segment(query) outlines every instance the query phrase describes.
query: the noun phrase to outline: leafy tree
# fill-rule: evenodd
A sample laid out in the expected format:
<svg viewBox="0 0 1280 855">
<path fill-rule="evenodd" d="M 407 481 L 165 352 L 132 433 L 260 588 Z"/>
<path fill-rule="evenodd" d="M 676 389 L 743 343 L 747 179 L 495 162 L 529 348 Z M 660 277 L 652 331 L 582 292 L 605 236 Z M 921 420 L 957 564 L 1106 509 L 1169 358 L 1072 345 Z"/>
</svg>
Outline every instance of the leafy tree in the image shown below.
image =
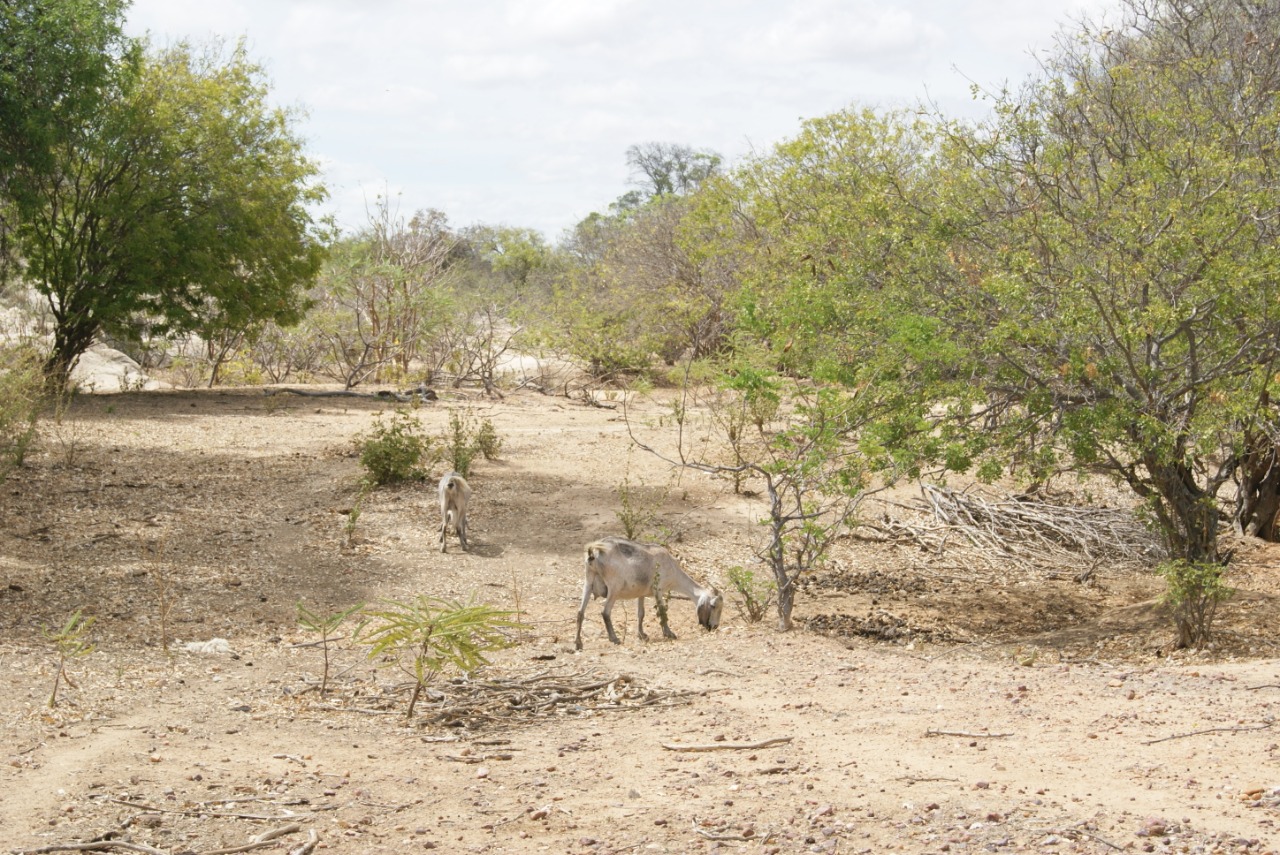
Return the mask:
<svg viewBox="0 0 1280 855">
<path fill-rule="evenodd" d="M 783 415 L 751 421 L 745 428 L 754 434 L 751 442 L 734 444 L 734 461 L 726 464 L 717 459 L 718 446 L 731 442 L 721 421 L 697 424 L 685 404 L 690 388 L 675 406 L 672 419 L 679 430 L 674 457 L 637 436 L 629 422 L 632 440 L 638 447 L 673 464 L 734 480 L 736 484 L 745 477 L 761 483 L 768 508 L 759 521 L 765 533 L 758 554 L 772 576 L 780 631 L 793 629 L 792 614 L 800 578 L 822 563 L 831 545 L 853 518 L 870 485 L 871 468 L 857 441 L 862 430 L 882 412 L 874 385 L 867 384 L 855 391 L 837 384 L 795 384 L 742 360 L 733 365 L 721 381 L 726 390 L 745 399 L 744 410 Z"/>
<path fill-rule="evenodd" d="M 1263 5 L 1207 0 L 1196 3 L 1130 3 L 1121 28 L 1090 29 L 1063 44 L 1041 80 L 999 101 L 994 123 L 972 134 L 955 133 L 973 184 L 957 181 L 947 204 L 971 219 L 952 253 L 950 329 L 982 371 L 986 424 L 1037 478 L 1066 467 L 1112 472 L 1145 498 L 1176 559 L 1197 567 L 1218 564 L 1218 495 L 1253 448 L 1266 452 L 1277 421 L 1274 403 L 1280 341 L 1280 252 L 1275 141 L 1280 122 L 1275 92 L 1280 81 L 1280 14 Z"/>
<path fill-rule="evenodd" d="M 15 247 L 26 263 L 26 276 L 45 298 L 54 320 L 54 346 L 45 368 L 50 377 L 63 381 L 78 357 L 100 332 L 127 339 L 144 329 L 162 335 L 209 328 L 239 328 L 261 319 L 296 323 L 304 308 L 301 288 L 315 277 L 324 250 L 306 206 L 323 198 L 315 165 L 302 154 L 302 142 L 292 131 L 297 114 L 268 105 L 268 87 L 261 68 L 250 60 L 242 42 L 225 55 L 220 43 L 201 51 L 185 43 L 146 55 L 135 74 L 122 74 L 95 111 L 77 118 L 50 147 L 51 168 L 32 173 L 14 207 Z"/>
<path fill-rule="evenodd" d="M 380 199 L 367 227 L 359 233 L 336 244 L 313 295 L 317 309 L 313 321 L 318 334 L 327 344 L 332 366 L 349 389 L 369 378 L 403 377 L 426 349 L 435 328 L 451 315 L 452 294 L 448 286 L 459 238 L 449 229 L 446 215 L 436 210 L 419 211 L 406 223 L 385 197 Z"/>
<path fill-rule="evenodd" d="M 476 225 L 462 231 L 462 239 L 474 265 L 479 269 L 475 278 L 484 278 L 484 282 L 473 282 L 472 290 L 484 292 L 489 298 L 504 302 L 509 298 L 523 299 L 539 285 L 539 275 L 551 264 L 552 250 L 537 230 L 507 226 Z"/>
<path fill-rule="evenodd" d="M 56 176 L 58 169 L 57 150 L 68 142 L 77 127 L 100 109 L 103 102 L 133 72 L 138 56 L 136 45 L 122 34 L 124 0 L 6 0 L 0 3 L 0 265 L 10 259 L 7 236 L 24 211 L 40 205 L 39 187 Z"/>
<path fill-rule="evenodd" d="M 687 145 L 671 143 L 650 142 L 630 146 L 626 152 L 626 161 L 632 171 L 631 178 L 640 192 L 640 197 L 629 196 L 624 198 L 637 202 L 647 198 L 690 194 L 719 172 L 723 157 L 712 151 L 695 149 Z"/>
</svg>

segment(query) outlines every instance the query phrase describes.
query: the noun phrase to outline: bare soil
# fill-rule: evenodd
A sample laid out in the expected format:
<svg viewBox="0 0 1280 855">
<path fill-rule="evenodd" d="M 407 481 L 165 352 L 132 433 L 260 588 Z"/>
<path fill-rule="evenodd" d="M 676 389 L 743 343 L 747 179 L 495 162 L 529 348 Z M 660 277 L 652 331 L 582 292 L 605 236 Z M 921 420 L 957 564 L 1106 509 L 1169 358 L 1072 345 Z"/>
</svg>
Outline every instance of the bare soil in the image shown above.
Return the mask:
<svg viewBox="0 0 1280 855">
<path fill-rule="evenodd" d="M 584 542 L 619 530 L 617 486 L 626 476 L 644 501 L 664 499 L 659 520 L 691 575 L 726 588 L 729 567 L 751 566 L 761 502 L 697 473 L 678 473 L 631 446 L 619 411 L 522 391 L 499 401 L 447 395 L 417 412 L 428 432 L 439 433 L 456 407 L 491 420 L 506 443 L 499 459 L 475 464 L 470 551 L 439 552 L 433 484 L 377 490 L 356 506 L 360 468 L 352 443 L 387 405 L 369 399 L 273 397 L 248 389 L 83 396 L 29 464 L 0 485 L 0 833 L 6 851 L 265 852 L 748 852 L 1269 852 L 1280 846 L 1280 734 L 1273 726 L 1280 695 L 1277 548 L 1241 542 L 1230 580 L 1240 593 L 1220 610 L 1218 646 L 1200 653 L 1172 651 L 1173 630 L 1150 572 L 1081 561 L 1087 580 L 1018 561 L 928 561 L 911 545 L 846 541 L 799 595 L 796 632 L 748 622 L 730 606 L 717 633 L 702 632 L 687 601 L 670 606 L 677 641 L 662 640 L 650 607 L 651 642 L 637 640 L 630 604 L 614 610 L 624 644 L 610 645 L 593 602 L 581 654 L 572 649 Z M 329 691 L 321 695 L 322 650 L 297 622 L 297 602 L 318 613 L 422 594 L 521 609 L 530 628 L 470 682 L 442 676 L 408 721 L 409 678 L 367 657 L 344 625 L 333 648 Z M 48 706 L 58 661 L 41 628 L 61 626 L 77 609 L 94 618 L 92 654 L 72 661 L 53 708 Z M 639 400 L 632 413 L 656 437 L 662 405 Z"/>
</svg>

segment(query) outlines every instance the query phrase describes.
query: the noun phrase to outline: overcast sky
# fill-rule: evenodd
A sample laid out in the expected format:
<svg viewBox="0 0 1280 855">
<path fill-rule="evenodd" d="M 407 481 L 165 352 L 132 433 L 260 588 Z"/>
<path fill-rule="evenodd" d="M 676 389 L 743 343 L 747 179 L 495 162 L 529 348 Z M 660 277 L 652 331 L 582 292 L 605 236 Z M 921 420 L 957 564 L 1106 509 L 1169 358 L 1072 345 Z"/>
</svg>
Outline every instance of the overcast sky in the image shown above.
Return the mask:
<svg viewBox="0 0 1280 855">
<path fill-rule="evenodd" d="M 374 198 L 389 191 L 404 216 L 424 207 L 443 210 L 456 228 L 479 222 L 536 228 L 552 241 L 592 211 L 601 210 L 630 187 L 624 151 L 634 143 L 669 142 L 716 150 L 731 162 L 797 134 L 801 121 L 851 106 L 910 106 L 928 98 L 951 116 L 975 115 L 984 108 L 969 96 L 972 82 L 991 88 L 1020 81 L 1035 68 L 1033 53 L 1049 48 L 1061 25 L 1112 6 L 1105 0 L 560 0 L 133 0 L 128 30 L 162 45 L 179 39 L 246 38 L 250 54 L 267 69 L 276 102 L 309 111 L 299 129 L 325 173 L 332 211 L 346 230 L 360 227 Z"/>
</svg>

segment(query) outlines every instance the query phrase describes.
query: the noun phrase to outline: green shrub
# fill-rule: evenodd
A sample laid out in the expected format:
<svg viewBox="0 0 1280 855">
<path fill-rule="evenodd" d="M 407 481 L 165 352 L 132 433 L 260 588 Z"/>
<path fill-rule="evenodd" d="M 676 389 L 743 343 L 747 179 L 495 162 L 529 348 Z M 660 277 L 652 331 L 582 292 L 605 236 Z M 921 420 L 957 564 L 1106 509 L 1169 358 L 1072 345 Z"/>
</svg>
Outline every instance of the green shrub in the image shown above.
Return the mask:
<svg viewBox="0 0 1280 855">
<path fill-rule="evenodd" d="M 452 470 L 466 477 L 470 475 L 470 467 L 478 453 L 488 459 L 495 459 L 500 451 L 503 443 L 492 423 L 489 419 L 484 419 L 477 425 L 475 419 L 469 411 L 454 411 L 449 414 L 449 425 L 442 438 L 442 450 L 444 459 L 451 465 Z"/>
<path fill-rule="evenodd" d="M 37 418 L 44 400 L 44 381 L 39 356 L 32 347 L 0 347 L 0 363 L 6 366 L 0 370 L 0 480 L 12 469 L 23 465 L 26 455 L 35 439 Z"/>
<path fill-rule="evenodd" d="M 619 509 L 615 511 L 615 515 L 622 526 L 624 535 L 627 539 L 637 540 L 653 536 L 650 531 L 669 495 L 669 487 L 647 489 L 642 480 L 638 486 L 630 483 L 629 474 L 614 489 L 619 501 Z"/>
<path fill-rule="evenodd" d="M 738 595 L 734 602 L 739 612 L 747 622 L 757 623 L 763 620 L 773 603 L 777 584 L 771 579 L 757 580 L 753 572 L 740 566 L 736 566 L 729 569 L 728 576 L 731 585 Z"/>
<path fill-rule="evenodd" d="M 495 460 L 501 452 L 503 441 L 498 435 L 490 419 L 484 419 L 477 430 L 475 438 L 475 445 L 486 460 Z"/>
<path fill-rule="evenodd" d="M 1157 568 L 1157 572 L 1166 579 L 1167 589 L 1161 600 L 1172 609 L 1178 636 L 1178 648 L 1200 648 L 1208 644 L 1211 638 L 1213 620 L 1219 603 L 1232 595 L 1235 591 L 1225 584 L 1222 577 L 1224 567 L 1219 564 L 1193 563 L 1182 559 L 1164 563 Z"/>
<path fill-rule="evenodd" d="M 437 457 L 430 439 L 421 433 L 421 424 L 417 417 L 404 410 L 395 410 L 387 421 L 383 421 L 380 413 L 378 420 L 368 433 L 358 438 L 357 442 L 360 452 L 360 461 L 375 484 L 384 485 L 426 478 L 428 470 Z"/>
</svg>

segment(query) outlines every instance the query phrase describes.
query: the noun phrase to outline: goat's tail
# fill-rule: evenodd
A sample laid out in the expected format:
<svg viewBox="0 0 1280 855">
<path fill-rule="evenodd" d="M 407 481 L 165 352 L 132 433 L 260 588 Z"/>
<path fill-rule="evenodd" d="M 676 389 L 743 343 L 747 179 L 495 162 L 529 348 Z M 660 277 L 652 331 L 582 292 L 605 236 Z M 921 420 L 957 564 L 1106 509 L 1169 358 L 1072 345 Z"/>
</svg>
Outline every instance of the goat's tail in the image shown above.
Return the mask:
<svg viewBox="0 0 1280 855">
<path fill-rule="evenodd" d="M 607 545 L 599 541 L 588 544 L 585 548 L 585 559 L 587 574 L 590 581 L 592 596 L 598 599 L 607 597 L 608 589 L 602 574 L 596 569 L 594 562 L 607 549 Z"/>
</svg>

